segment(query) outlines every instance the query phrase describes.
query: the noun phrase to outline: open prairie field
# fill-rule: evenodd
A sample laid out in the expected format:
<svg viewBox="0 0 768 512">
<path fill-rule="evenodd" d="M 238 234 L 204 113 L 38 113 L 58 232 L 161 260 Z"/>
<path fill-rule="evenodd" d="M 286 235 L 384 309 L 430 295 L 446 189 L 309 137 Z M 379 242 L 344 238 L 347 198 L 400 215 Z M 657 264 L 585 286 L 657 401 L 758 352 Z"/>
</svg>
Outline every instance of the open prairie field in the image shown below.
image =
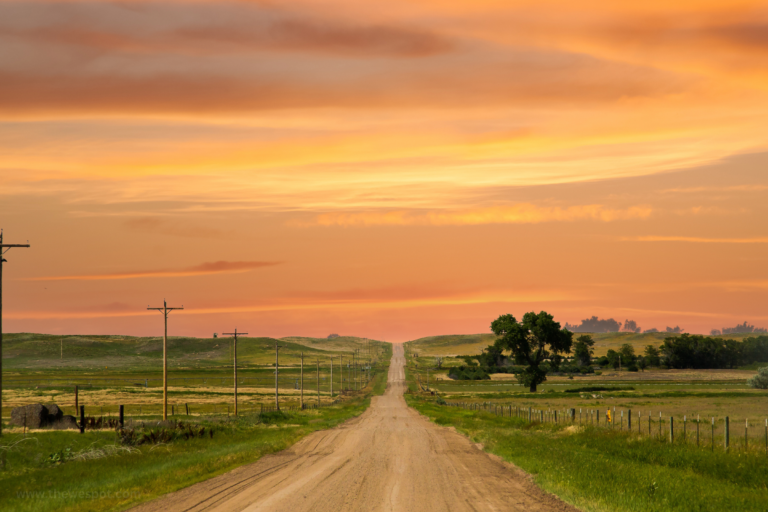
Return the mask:
<svg viewBox="0 0 768 512">
<path fill-rule="evenodd" d="M 75 386 L 78 386 L 79 404 L 86 406 L 88 415 L 103 416 L 116 415 L 120 405 L 125 405 L 128 417 L 145 417 L 162 414 L 162 338 L 140 338 L 121 336 L 59 336 L 21 333 L 4 335 L 3 384 L 4 388 L 2 418 L 9 418 L 13 407 L 33 403 L 56 403 L 67 414 L 75 415 Z M 355 337 L 341 337 L 332 339 L 302 338 L 281 339 L 241 337 L 238 341 L 238 400 L 244 411 L 275 400 L 275 341 L 280 345 L 280 369 L 277 385 L 289 406 L 298 405 L 302 376 L 300 355 L 304 354 L 304 395 L 322 403 L 330 400 L 332 384 L 335 392 L 358 388 L 362 373 L 349 366 L 356 349 L 362 361 L 380 361 L 392 350 L 387 343 Z M 170 337 L 168 341 L 168 392 L 169 410 L 177 414 L 190 408 L 192 414 L 229 414 L 233 398 L 232 339 L 227 337 L 205 339 Z M 331 359 L 334 367 L 331 375 Z"/>
<path fill-rule="evenodd" d="M 434 361 L 434 357 L 443 357 L 445 366 L 464 364 L 462 360 L 455 358 L 459 356 L 472 355 L 481 353 L 483 349 L 495 342 L 496 336 L 491 333 L 485 334 L 449 335 L 425 337 L 404 343 L 407 350 L 412 354 L 418 354 L 417 361 L 421 364 L 429 364 Z M 617 350 L 623 345 L 628 343 L 634 347 L 637 354 L 641 354 L 647 345 L 660 346 L 667 337 L 677 336 L 668 332 L 650 333 L 613 332 L 609 333 L 575 333 L 574 338 L 582 334 L 590 334 L 595 341 L 594 350 L 595 358 L 605 355 L 609 349 Z M 740 341 L 748 337 L 757 336 L 757 334 L 726 334 L 718 337 Z"/>
<path fill-rule="evenodd" d="M 452 427 L 468 436 L 478 446 L 530 472 L 538 485 L 584 510 L 605 511 L 721 510 L 730 506 L 739 510 L 764 510 L 765 487 L 755 475 L 768 475 L 768 391 L 749 388 L 746 382 L 757 370 L 676 370 L 652 369 L 644 372 L 604 371 L 598 376 L 551 376 L 533 393 L 518 384 L 514 374 L 494 374 L 491 380 L 449 380 L 446 370 L 432 370 L 435 356 L 447 345 L 422 343 L 418 349 L 410 347 L 407 371 L 409 391 L 406 397 L 408 403 L 438 424 Z M 462 344 L 454 336 L 452 348 L 476 347 L 477 342 Z M 624 343 L 628 336 L 612 336 L 605 343 Z"/>
<path fill-rule="evenodd" d="M 163 359 L 162 337 L 95 336 L 87 335 L 56 335 L 21 333 L 4 334 L 4 372 L 9 375 L 74 371 L 80 376 L 84 372 L 156 370 Z M 298 365 L 302 351 L 306 360 L 340 355 L 351 358 L 353 351 L 359 349 L 362 354 L 373 353 L 383 347 L 383 342 L 355 337 L 321 338 L 294 337 L 277 340 L 271 337 L 238 337 L 238 363 L 244 367 L 275 365 L 275 342 L 280 343 L 280 365 Z M 204 338 L 172 337 L 168 338 L 168 368 L 208 370 L 228 366 L 232 359 L 232 337 Z"/>
</svg>

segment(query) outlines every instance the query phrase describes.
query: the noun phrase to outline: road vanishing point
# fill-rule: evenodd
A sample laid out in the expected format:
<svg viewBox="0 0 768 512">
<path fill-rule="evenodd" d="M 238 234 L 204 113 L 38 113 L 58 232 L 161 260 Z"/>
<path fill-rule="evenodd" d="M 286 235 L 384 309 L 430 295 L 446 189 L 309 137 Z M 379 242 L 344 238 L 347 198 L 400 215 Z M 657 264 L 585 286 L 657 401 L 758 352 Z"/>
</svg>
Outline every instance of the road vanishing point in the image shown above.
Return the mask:
<svg viewBox="0 0 768 512">
<path fill-rule="evenodd" d="M 403 396 L 406 386 L 404 375 L 405 358 L 402 345 L 394 345 L 385 395 L 372 398 L 371 406 L 361 415 L 335 428 L 310 434 L 287 450 L 263 457 L 258 461 L 134 508 L 138 512 L 248 511 L 281 512 L 414 511 L 488 511 L 569 512 L 577 510 L 539 489 L 524 472 L 483 451 L 469 440 L 452 429 L 436 425 L 407 406 Z"/>
</svg>

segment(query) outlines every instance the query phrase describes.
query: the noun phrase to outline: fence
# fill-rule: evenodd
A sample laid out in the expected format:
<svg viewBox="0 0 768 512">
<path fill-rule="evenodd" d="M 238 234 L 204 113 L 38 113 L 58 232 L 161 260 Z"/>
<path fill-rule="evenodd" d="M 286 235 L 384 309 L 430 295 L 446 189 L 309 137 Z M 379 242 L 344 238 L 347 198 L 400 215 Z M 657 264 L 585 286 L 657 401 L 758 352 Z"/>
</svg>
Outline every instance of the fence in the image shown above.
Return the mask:
<svg viewBox="0 0 768 512">
<path fill-rule="evenodd" d="M 651 411 L 633 413 L 632 409 L 578 409 L 574 408 L 560 409 L 539 409 L 519 407 L 511 404 L 459 402 L 447 402 L 445 405 L 475 411 L 483 411 L 501 417 L 517 418 L 530 423 L 546 423 L 589 426 L 595 428 L 625 432 L 655 438 L 661 441 L 677 444 L 694 445 L 701 448 L 747 451 L 764 450 L 768 456 L 768 419 L 753 420 L 743 419 L 736 420 L 728 416 L 721 418 L 680 417 L 666 416 L 660 411 L 657 416 Z"/>
<path fill-rule="evenodd" d="M 81 388 L 96 387 L 162 387 L 163 383 L 162 377 L 140 378 L 89 377 L 85 380 L 68 378 L 4 379 L 3 385 L 5 389 L 20 388 L 59 387 L 72 387 L 76 385 Z M 168 377 L 168 386 L 207 386 L 234 387 L 234 377 Z M 238 377 L 238 385 L 258 387 L 274 387 L 276 381 L 273 377 Z M 298 376 L 278 378 L 278 384 L 281 389 L 297 389 Z M 334 388 L 342 385 L 346 388 L 355 386 L 355 380 L 344 377 L 342 382 L 341 377 L 334 376 Z M 310 388 L 315 389 L 316 373 L 304 372 L 305 390 Z M 330 385 L 329 373 L 321 373 L 321 389 L 328 389 Z"/>
</svg>

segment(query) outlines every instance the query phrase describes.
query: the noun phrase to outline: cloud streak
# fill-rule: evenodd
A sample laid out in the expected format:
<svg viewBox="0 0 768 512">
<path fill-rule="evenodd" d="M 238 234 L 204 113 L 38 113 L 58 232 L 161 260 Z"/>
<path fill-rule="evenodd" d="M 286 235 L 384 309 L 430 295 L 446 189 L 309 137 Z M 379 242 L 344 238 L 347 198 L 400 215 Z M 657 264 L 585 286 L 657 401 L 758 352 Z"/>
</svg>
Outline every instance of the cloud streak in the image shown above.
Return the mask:
<svg viewBox="0 0 768 512">
<path fill-rule="evenodd" d="M 28 278 L 29 281 L 60 281 L 75 280 L 80 281 L 113 280 L 144 278 L 184 277 L 228 273 L 237 273 L 246 272 L 256 269 L 278 265 L 282 262 L 238 261 L 233 262 L 223 261 L 208 262 L 195 266 L 176 270 L 166 269 L 126 272 L 99 274 L 92 274 L 61 276 L 52 276 Z"/>
<path fill-rule="evenodd" d="M 340 213 L 327 213 L 316 216 L 309 224 L 324 226 L 383 226 L 387 225 L 404 226 L 438 226 L 461 225 L 502 224 L 532 224 L 546 222 L 569 222 L 587 220 L 593 220 L 607 222 L 632 219 L 645 219 L 651 216 L 653 212 L 652 208 L 647 206 L 636 206 L 625 209 L 611 209 L 598 204 L 566 207 L 541 207 L 531 204 L 524 203 L 513 205 L 450 211 L 423 211 L 407 210 L 380 212 Z"/>
<path fill-rule="evenodd" d="M 637 236 L 635 237 L 623 237 L 619 239 L 623 241 L 648 242 L 673 242 L 696 243 L 719 244 L 763 244 L 768 243 L 768 237 L 734 238 L 717 238 L 697 237 L 675 236 Z"/>
</svg>

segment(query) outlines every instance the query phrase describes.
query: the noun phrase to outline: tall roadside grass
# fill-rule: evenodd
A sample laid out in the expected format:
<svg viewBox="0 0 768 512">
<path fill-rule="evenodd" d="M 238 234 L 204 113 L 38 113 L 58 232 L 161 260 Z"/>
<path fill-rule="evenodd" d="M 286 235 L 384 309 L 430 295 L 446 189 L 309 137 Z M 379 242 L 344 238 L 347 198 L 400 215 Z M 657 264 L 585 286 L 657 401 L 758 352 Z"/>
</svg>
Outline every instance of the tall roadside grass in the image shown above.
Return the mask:
<svg viewBox="0 0 768 512">
<path fill-rule="evenodd" d="M 129 450 L 118 449 L 117 433 L 109 431 L 88 431 L 84 434 L 66 431 L 33 433 L 26 436 L 7 435 L 0 439 L 0 510 L 27 512 L 46 510 L 67 511 L 91 511 L 122 510 L 256 461 L 264 455 L 285 449 L 312 432 L 333 427 L 363 413 L 369 405 L 372 396 L 383 393 L 386 386 L 387 368 L 385 364 L 365 389 L 353 398 L 336 405 L 298 412 L 245 415 L 235 418 L 212 418 L 200 420 L 197 424 L 213 431 L 213 436 L 194 437 L 165 444 L 141 445 Z"/>
<path fill-rule="evenodd" d="M 658 439 L 609 430 L 551 424 L 530 423 L 518 418 L 499 417 L 490 413 L 437 405 L 432 399 L 416 396 L 407 396 L 408 404 L 440 425 L 452 426 L 478 443 L 483 443 L 485 450 L 495 454 L 531 473 L 541 487 L 583 510 L 592 511 L 764 511 L 768 508 L 768 456 L 764 453 L 724 453 L 722 449 L 712 451 L 690 445 L 672 445 Z"/>
</svg>

